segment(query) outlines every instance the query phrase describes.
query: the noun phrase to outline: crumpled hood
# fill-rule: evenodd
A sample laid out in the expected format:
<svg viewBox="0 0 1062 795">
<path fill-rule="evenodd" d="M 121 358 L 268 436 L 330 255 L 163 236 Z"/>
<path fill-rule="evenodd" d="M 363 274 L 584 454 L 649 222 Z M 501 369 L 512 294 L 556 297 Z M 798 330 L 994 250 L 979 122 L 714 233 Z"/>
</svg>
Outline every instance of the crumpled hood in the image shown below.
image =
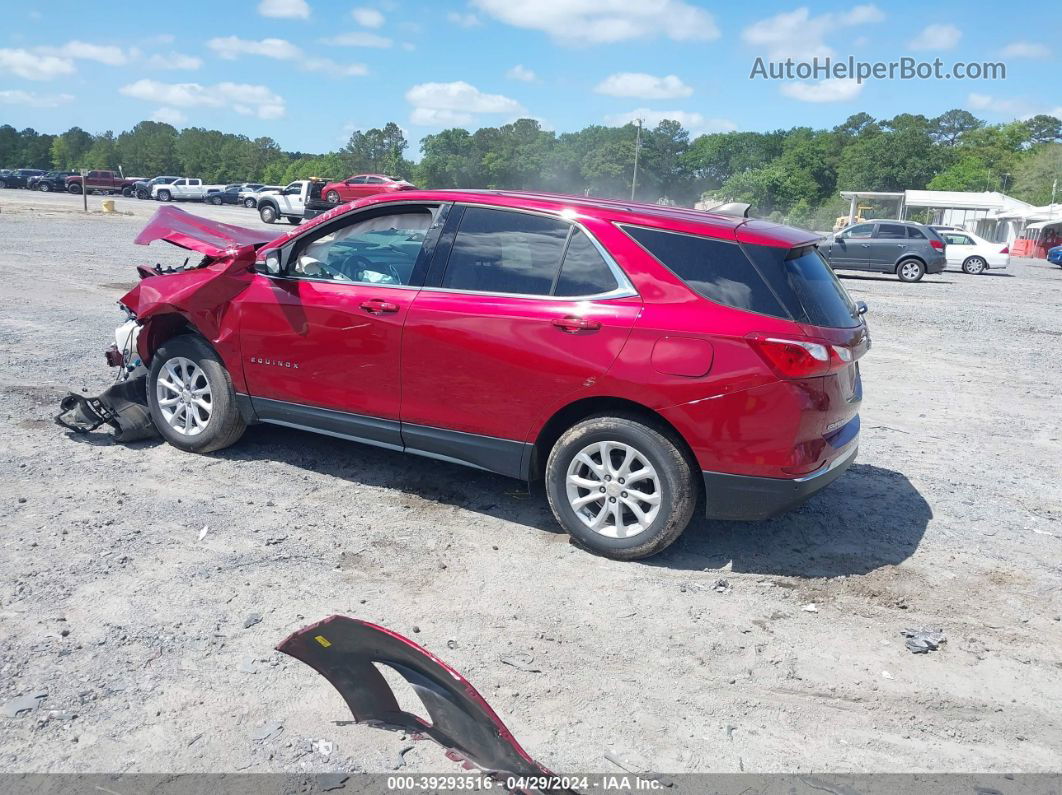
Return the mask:
<svg viewBox="0 0 1062 795">
<path fill-rule="evenodd" d="M 220 257 L 233 250 L 245 246 L 267 243 L 276 236 L 270 233 L 210 220 L 184 211 L 171 205 L 165 205 L 158 209 L 145 227 L 135 239 L 136 244 L 147 245 L 156 240 L 164 240 L 180 247 L 200 252 L 211 257 Z"/>
</svg>

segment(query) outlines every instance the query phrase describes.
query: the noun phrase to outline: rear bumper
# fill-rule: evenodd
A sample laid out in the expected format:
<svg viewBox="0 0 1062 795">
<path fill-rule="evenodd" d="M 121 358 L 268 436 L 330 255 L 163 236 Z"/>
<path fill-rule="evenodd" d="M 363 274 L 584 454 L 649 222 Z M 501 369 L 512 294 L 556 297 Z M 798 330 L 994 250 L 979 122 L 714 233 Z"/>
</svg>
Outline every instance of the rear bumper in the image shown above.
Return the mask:
<svg viewBox="0 0 1062 795">
<path fill-rule="evenodd" d="M 942 254 L 940 257 L 929 260 L 926 264 L 926 273 L 931 274 L 938 274 L 943 272 L 947 263 L 946 257 Z"/>
<path fill-rule="evenodd" d="M 750 521 L 763 520 L 787 511 L 799 505 L 841 476 L 855 460 L 858 448 L 857 437 L 843 453 L 820 469 L 799 478 L 789 479 L 736 475 L 703 471 L 707 506 L 706 515 L 709 519 L 741 520 Z"/>
</svg>

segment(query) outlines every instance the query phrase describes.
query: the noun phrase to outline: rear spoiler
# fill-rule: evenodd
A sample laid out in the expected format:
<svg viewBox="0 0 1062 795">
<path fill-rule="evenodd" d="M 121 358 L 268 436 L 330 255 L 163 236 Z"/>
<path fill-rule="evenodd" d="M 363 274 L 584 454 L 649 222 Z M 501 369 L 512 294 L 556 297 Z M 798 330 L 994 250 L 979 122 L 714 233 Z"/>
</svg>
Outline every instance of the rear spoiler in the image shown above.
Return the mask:
<svg viewBox="0 0 1062 795">
<path fill-rule="evenodd" d="M 751 205 L 747 203 L 737 202 L 726 202 L 706 209 L 703 211 L 710 213 L 732 216 L 748 218 Z"/>
</svg>

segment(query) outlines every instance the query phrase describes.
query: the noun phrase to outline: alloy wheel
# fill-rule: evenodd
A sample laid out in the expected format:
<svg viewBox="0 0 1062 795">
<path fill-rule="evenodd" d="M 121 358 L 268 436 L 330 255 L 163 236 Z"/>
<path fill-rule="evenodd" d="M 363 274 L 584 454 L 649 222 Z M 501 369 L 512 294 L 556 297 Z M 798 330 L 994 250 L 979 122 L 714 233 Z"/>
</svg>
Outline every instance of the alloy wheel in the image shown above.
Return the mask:
<svg viewBox="0 0 1062 795">
<path fill-rule="evenodd" d="M 907 262 L 901 268 L 901 275 L 907 280 L 914 280 L 920 275 L 920 267 L 917 263 L 911 262 Z"/>
<path fill-rule="evenodd" d="M 656 518 L 661 506 L 661 478 L 645 455 L 631 445 L 619 442 L 602 441 L 589 444 L 573 457 L 566 474 L 566 492 L 570 507 L 581 522 L 594 532 L 606 537 L 622 539 L 632 537 L 646 531 Z"/>
<path fill-rule="evenodd" d="M 196 436 L 205 430 L 211 418 L 213 404 L 210 384 L 203 369 L 191 360 L 183 357 L 174 357 L 164 364 L 156 383 L 156 395 L 161 416 L 174 431 L 186 436 Z"/>
<path fill-rule="evenodd" d="M 986 263 L 984 259 L 979 257 L 972 257 L 964 264 L 964 269 L 967 273 L 976 275 L 982 273 L 986 268 Z"/>
</svg>

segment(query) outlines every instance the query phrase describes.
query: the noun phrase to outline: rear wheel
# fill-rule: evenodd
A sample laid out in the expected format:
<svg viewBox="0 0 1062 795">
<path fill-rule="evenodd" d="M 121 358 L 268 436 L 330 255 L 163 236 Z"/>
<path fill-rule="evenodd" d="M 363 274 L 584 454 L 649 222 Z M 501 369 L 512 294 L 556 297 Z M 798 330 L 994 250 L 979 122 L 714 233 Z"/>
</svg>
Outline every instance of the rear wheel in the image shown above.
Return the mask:
<svg viewBox="0 0 1062 795">
<path fill-rule="evenodd" d="M 966 274 L 976 275 L 985 272 L 988 268 L 986 260 L 980 256 L 975 256 L 969 258 L 963 262 L 962 269 Z"/>
<path fill-rule="evenodd" d="M 925 267 L 921 261 L 914 259 L 908 259 L 900 262 L 896 271 L 898 277 L 901 281 L 911 283 L 920 281 L 925 273 Z"/>
<path fill-rule="evenodd" d="M 132 188 L 128 187 L 124 187 L 121 191 L 121 195 L 127 198 L 131 197 L 133 193 Z"/>
<path fill-rule="evenodd" d="M 276 222 L 278 214 L 275 208 L 271 205 L 262 205 L 259 209 L 259 214 L 261 219 L 264 223 L 271 224 Z"/>
<path fill-rule="evenodd" d="M 68 186 L 68 191 L 73 194 L 82 194 L 82 188 L 80 184 L 75 183 Z"/>
<path fill-rule="evenodd" d="M 298 225 L 303 219 L 296 216 L 286 216 L 287 222 L 292 225 Z"/>
<path fill-rule="evenodd" d="M 213 349 L 199 337 L 184 334 L 168 341 L 154 354 L 147 388 L 149 407 L 154 424 L 164 438 L 171 444 L 185 451 L 203 453 L 219 450 L 236 442 L 245 431 L 245 424 L 238 410 L 230 376 Z"/>
<path fill-rule="evenodd" d="M 138 200 L 144 200 L 148 198 L 150 194 L 144 190 L 137 190 L 135 195 Z"/>
<path fill-rule="evenodd" d="M 256 205 L 256 200 L 252 198 L 248 198 L 243 201 L 244 206 L 247 208 L 254 208 Z"/>
<path fill-rule="evenodd" d="M 329 191 L 326 195 L 326 200 L 331 204 L 338 204 L 340 200 L 339 192 L 333 191 Z"/>
<path fill-rule="evenodd" d="M 222 199 L 218 196 L 210 196 L 209 202 L 213 205 L 217 206 L 222 204 Z"/>
<path fill-rule="evenodd" d="M 46 182 L 42 182 L 38 184 L 38 189 L 42 192 L 50 192 L 51 188 L 50 184 Z"/>
<path fill-rule="evenodd" d="M 563 434 L 551 450 L 546 467 L 546 487 L 549 504 L 557 520 L 579 545 L 603 556 L 619 560 L 633 560 L 656 554 L 674 542 L 690 522 L 697 500 L 695 470 L 677 441 L 669 434 L 632 417 L 598 416 L 582 421 Z"/>
</svg>

